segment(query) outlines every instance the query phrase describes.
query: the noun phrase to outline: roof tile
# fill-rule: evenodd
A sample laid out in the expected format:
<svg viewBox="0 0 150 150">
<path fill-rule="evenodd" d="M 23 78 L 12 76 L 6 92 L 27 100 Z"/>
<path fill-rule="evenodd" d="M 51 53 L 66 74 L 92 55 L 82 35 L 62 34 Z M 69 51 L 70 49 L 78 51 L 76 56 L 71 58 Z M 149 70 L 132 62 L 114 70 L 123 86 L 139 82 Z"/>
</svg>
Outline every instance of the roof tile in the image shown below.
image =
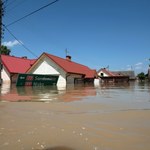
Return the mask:
<svg viewBox="0 0 150 150">
<path fill-rule="evenodd" d="M 49 58 L 53 60 L 53 61 L 67 72 L 70 73 L 81 74 L 85 75 L 85 78 L 94 78 L 96 73 L 96 71 L 91 69 L 88 67 L 75 62 L 64 59 L 47 53 L 45 53 Z"/>
<path fill-rule="evenodd" d="M 25 73 L 31 66 L 35 61 L 35 59 L 29 59 L 12 56 L 6 55 L 1 55 L 2 62 L 10 73 Z"/>
</svg>

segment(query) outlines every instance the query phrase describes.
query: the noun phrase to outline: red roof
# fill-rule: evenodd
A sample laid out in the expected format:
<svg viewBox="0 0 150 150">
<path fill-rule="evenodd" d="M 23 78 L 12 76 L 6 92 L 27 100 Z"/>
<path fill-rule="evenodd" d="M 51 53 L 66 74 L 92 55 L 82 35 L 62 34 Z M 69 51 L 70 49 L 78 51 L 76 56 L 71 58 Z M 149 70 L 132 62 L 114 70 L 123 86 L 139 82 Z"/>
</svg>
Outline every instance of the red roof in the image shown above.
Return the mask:
<svg viewBox="0 0 150 150">
<path fill-rule="evenodd" d="M 53 55 L 47 53 L 43 53 L 52 60 L 58 65 L 62 68 L 63 68 L 63 70 L 69 73 L 72 73 L 85 75 L 85 78 L 94 78 L 96 74 L 96 70 L 92 70 L 88 67 L 74 62 L 72 61 L 67 60 Z"/>
<path fill-rule="evenodd" d="M 30 60 L 32 59 L 30 59 L 17 57 L 6 55 L 1 55 L 2 62 L 3 64 L 10 73 L 25 73 L 31 66 L 35 61 L 35 59 Z"/>
</svg>

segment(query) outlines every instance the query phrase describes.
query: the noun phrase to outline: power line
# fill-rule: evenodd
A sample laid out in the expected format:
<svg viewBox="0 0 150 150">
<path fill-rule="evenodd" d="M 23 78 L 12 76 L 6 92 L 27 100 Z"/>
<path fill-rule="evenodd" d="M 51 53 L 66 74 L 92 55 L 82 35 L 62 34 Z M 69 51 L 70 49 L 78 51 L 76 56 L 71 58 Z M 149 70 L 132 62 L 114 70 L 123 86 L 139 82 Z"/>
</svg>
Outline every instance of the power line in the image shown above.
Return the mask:
<svg viewBox="0 0 150 150">
<path fill-rule="evenodd" d="M 55 3 L 59 1 L 60 0 L 55 0 L 55 1 L 48 3 L 50 4 L 45 5 L 42 7 L 28 14 L 23 17 L 22 17 L 19 19 L 15 21 L 14 21 L 11 23 L 5 26 L 7 27 L 12 25 L 30 16 L 31 15 L 32 15 L 37 12 Z"/>
<path fill-rule="evenodd" d="M 14 40 L 15 38 L 21 46 L 22 44 L 22 48 L 23 47 L 34 56 L 37 58 L 39 57 L 34 53 L 26 46 L 19 40 L 18 39 L 5 25 L 3 25 L 6 30 L 10 33 L 13 38 L 14 36 Z"/>
<path fill-rule="evenodd" d="M 27 1 L 25 0 L 20 1 L 22 0 L 20 0 L 18 3 L 9 9 L 8 9 L 6 13 L 7 13 L 13 10 L 17 7 L 21 5 L 25 2 Z"/>
<path fill-rule="evenodd" d="M 13 4 L 16 0 L 15 0 L 8 2 L 8 0 L 7 0 L 3 3 L 5 4 L 4 9 L 5 10 L 9 5 Z"/>
<path fill-rule="evenodd" d="M 2 83 L 2 76 L 1 75 L 2 67 L 1 63 L 2 65 L 1 52 L 1 45 L 2 39 L 1 41 L 2 37 L 2 23 L 3 9 L 3 5 L 2 0 L 0 0 L 0 86 Z"/>
</svg>

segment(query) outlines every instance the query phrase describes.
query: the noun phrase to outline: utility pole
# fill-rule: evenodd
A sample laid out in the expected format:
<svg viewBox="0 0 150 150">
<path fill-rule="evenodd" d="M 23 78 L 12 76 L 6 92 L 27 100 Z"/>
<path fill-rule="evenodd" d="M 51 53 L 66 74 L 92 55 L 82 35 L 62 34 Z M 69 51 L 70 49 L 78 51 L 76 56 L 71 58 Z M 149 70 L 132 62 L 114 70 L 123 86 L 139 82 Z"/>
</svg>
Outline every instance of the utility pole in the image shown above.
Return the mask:
<svg viewBox="0 0 150 150">
<path fill-rule="evenodd" d="M 2 0 L 0 0 L 0 86 L 2 83 L 2 78 L 1 74 L 2 70 L 2 63 L 1 52 L 2 38 L 2 23 L 3 9 L 3 4 Z"/>
<path fill-rule="evenodd" d="M 150 65 L 149 63 L 148 74 L 148 79 L 150 82 Z M 150 63 L 150 59 L 149 57 L 149 61 Z"/>
</svg>

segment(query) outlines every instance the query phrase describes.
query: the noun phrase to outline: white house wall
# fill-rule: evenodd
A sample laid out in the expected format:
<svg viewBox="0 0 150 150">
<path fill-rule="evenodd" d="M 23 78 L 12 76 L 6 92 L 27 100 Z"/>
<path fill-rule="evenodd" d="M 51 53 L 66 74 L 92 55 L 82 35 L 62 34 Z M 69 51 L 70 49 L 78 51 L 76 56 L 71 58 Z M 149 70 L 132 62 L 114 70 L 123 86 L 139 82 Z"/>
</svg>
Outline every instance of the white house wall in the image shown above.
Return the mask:
<svg viewBox="0 0 150 150">
<path fill-rule="evenodd" d="M 101 73 L 103 73 L 103 77 L 107 77 L 108 75 L 102 71 L 101 70 L 98 74 L 98 76 L 101 76 Z"/>
<path fill-rule="evenodd" d="M 30 73 L 36 74 L 55 75 L 59 75 L 59 76 L 57 84 L 59 86 L 66 86 L 66 75 L 65 71 L 64 71 L 56 64 L 51 60 L 49 58 L 45 57 L 42 59 L 40 59 L 40 60 L 36 66 L 37 67 L 33 69 Z"/>
<path fill-rule="evenodd" d="M 3 82 L 3 83 L 12 81 L 10 79 L 10 75 L 5 67 L 3 65 L 3 68 L 1 74 Z"/>
<path fill-rule="evenodd" d="M 100 83 L 100 79 L 98 78 L 99 79 L 94 79 L 94 85 L 95 87 L 99 87 Z"/>
</svg>

